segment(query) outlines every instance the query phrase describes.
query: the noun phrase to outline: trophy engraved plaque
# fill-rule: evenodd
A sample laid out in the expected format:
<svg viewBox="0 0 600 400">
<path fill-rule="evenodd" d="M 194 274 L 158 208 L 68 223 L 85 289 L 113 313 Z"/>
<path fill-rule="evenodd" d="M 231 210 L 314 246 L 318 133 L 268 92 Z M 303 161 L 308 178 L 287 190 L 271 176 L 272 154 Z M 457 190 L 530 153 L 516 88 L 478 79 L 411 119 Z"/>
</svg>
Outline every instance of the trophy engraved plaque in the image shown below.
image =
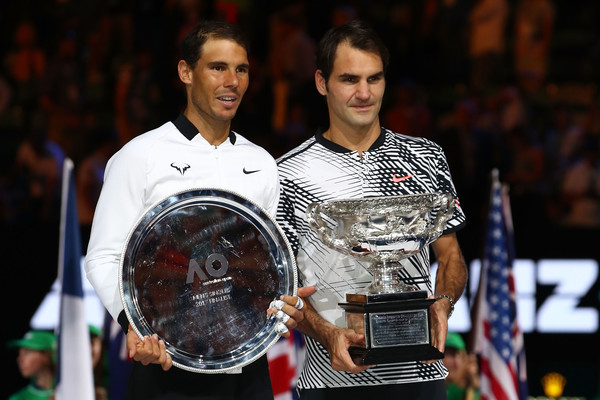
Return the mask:
<svg viewBox="0 0 600 400">
<path fill-rule="evenodd" d="M 149 209 L 138 221 L 130 233 L 121 257 L 120 291 L 126 314 L 132 327 L 140 337 L 156 333 L 163 340 L 175 366 L 188 371 L 203 373 L 217 373 L 237 370 L 261 357 L 280 337 L 274 329 L 278 319 L 266 317 L 270 302 L 284 294 L 295 295 L 297 290 L 296 266 L 291 248 L 284 234 L 267 212 L 246 198 L 228 191 L 200 188 L 173 194 Z"/>
<path fill-rule="evenodd" d="M 364 346 L 351 346 L 349 350 L 351 356 L 358 364 L 369 365 L 406 361 L 423 361 L 443 358 L 443 354 L 431 345 L 429 307 L 435 300 L 428 298 L 427 291 L 406 284 L 400 278 L 399 272 L 403 267 L 400 261 L 418 253 L 442 234 L 453 210 L 454 198 L 448 194 L 428 193 L 419 194 L 358 199 L 345 199 L 311 203 L 306 212 L 308 222 L 326 246 L 370 263 L 368 269 L 372 276 L 372 281 L 365 291 L 360 293 L 346 293 L 346 301 L 338 305 L 345 310 L 346 327 L 366 336 Z"/>
</svg>

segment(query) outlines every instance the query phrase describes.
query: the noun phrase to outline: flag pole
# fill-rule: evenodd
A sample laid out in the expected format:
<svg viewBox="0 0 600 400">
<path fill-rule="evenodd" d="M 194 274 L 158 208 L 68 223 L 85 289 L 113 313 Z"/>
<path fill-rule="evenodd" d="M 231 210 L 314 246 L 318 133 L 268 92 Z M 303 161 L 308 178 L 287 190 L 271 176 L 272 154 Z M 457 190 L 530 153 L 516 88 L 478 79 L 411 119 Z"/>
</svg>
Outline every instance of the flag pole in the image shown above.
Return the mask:
<svg viewBox="0 0 600 400">
<path fill-rule="evenodd" d="M 60 212 L 59 235 L 58 263 L 57 268 L 57 275 L 59 279 L 59 282 L 63 282 L 65 251 L 65 242 L 67 206 L 68 204 L 69 177 L 74 165 L 70 158 L 65 158 L 63 165 L 63 169 L 61 189 L 61 208 Z"/>
</svg>

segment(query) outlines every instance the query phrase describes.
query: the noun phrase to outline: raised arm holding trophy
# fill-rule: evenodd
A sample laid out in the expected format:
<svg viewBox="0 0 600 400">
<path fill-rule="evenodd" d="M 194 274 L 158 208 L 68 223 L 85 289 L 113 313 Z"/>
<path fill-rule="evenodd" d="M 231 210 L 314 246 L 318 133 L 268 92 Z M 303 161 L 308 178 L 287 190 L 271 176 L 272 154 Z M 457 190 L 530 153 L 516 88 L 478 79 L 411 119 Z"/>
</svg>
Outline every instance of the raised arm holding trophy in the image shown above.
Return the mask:
<svg viewBox="0 0 600 400">
<path fill-rule="evenodd" d="M 465 216 L 460 206 L 442 147 L 429 140 L 393 132 L 380 126 L 379 114 L 385 89 L 385 74 L 389 57 L 388 51 L 371 28 L 362 21 L 355 20 L 329 30 L 321 40 L 317 50 L 316 89 L 326 100 L 330 126 L 277 160 L 281 186 L 281 195 L 277 218 L 296 255 L 300 284 L 316 286 L 316 292 L 308 299 L 304 317 L 297 328 L 307 335 L 307 354 L 298 385 L 301 400 L 383 398 L 446 399 L 444 379 L 448 372 L 440 360 L 443 355 L 449 317 L 466 284 L 466 267 L 455 233 L 465 225 Z M 435 285 L 430 278 L 430 245 L 439 264 Z"/>
</svg>

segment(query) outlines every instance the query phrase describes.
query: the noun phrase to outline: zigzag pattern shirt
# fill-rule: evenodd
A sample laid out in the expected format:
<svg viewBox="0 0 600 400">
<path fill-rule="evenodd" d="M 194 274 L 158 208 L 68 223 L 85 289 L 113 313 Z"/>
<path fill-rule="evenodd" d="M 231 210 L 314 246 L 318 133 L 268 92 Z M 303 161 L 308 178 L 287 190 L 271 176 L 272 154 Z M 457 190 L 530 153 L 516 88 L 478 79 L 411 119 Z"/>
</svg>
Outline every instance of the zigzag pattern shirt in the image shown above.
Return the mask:
<svg viewBox="0 0 600 400">
<path fill-rule="evenodd" d="M 371 275 L 367 269 L 368 264 L 334 250 L 324 245 L 307 223 L 305 211 L 309 203 L 337 199 L 346 199 L 426 193 L 450 193 L 458 200 L 444 152 L 438 144 L 424 138 L 407 136 L 382 128 L 380 136 L 368 151 L 362 152 L 362 159 L 356 151 L 351 151 L 324 138 L 321 132 L 277 160 L 280 178 L 281 193 L 277 219 L 288 238 L 296 255 L 301 285 L 315 285 L 318 291 L 310 297 L 312 306 L 328 321 L 338 326 L 345 326 L 343 310 L 336 304 L 344 301 L 347 292 L 359 292 L 371 282 Z M 327 352 L 322 345 L 310 337 L 306 337 L 307 353 L 303 369 L 297 385 L 300 389 L 407 383 L 444 379 L 448 373 L 441 361 L 433 363 L 410 362 L 382 365 L 357 374 L 332 370 Z M 433 285 L 430 279 L 430 252 L 428 245 L 418 253 L 402 261 L 404 267 L 400 277 L 406 284 L 415 285 L 432 295 Z M 465 225 L 465 216 L 457 200 L 452 216 L 447 223 L 444 234 L 456 231 Z"/>
</svg>

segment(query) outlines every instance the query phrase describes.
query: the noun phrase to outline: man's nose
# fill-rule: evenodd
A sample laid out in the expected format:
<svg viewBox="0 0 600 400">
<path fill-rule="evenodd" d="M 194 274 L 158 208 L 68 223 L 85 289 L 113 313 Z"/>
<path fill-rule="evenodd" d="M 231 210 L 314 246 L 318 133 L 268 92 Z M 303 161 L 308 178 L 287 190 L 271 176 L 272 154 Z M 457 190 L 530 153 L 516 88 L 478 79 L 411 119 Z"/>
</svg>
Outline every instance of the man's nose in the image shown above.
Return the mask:
<svg viewBox="0 0 600 400">
<path fill-rule="evenodd" d="M 237 73 L 234 69 L 234 71 L 228 71 L 226 77 L 224 84 L 225 87 L 237 87 L 239 84 L 239 79 L 237 75 Z"/>
<path fill-rule="evenodd" d="M 369 98 L 371 94 L 369 86 L 367 82 L 362 82 L 362 81 L 358 83 L 356 90 L 356 98 L 363 100 L 365 100 Z"/>
</svg>

